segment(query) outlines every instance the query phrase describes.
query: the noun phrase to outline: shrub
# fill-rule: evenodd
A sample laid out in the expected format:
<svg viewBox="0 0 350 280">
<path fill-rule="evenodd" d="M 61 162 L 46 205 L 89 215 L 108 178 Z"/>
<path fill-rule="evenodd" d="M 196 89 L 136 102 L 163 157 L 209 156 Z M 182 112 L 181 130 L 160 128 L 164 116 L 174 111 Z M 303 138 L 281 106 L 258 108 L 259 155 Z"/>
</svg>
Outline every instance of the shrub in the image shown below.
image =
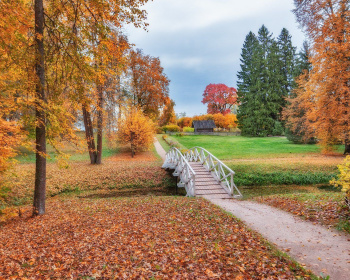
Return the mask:
<svg viewBox="0 0 350 280">
<path fill-rule="evenodd" d="M 148 149 L 153 145 L 154 139 L 154 133 L 155 129 L 154 124 L 150 119 L 143 115 L 142 111 L 135 108 L 131 108 L 126 116 L 119 121 L 118 126 L 118 131 L 117 136 L 120 143 L 125 144 L 131 143 L 131 152 L 133 157 L 136 151 Z"/>
<path fill-rule="evenodd" d="M 350 199 L 350 156 L 347 156 L 343 164 L 339 165 L 338 166 L 339 171 L 340 173 L 338 176 L 338 180 L 334 179 L 330 181 L 331 184 L 337 187 L 342 187 L 342 191 L 345 192 L 348 200 Z"/>
<path fill-rule="evenodd" d="M 170 132 L 179 132 L 181 131 L 180 127 L 174 124 L 170 124 L 170 125 L 163 126 L 162 129 L 165 132 L 169 131 Z"/>
<path fill-rule="evenodd" d="M 194 128 L 190 127 L 184 127 L 183 130 L 183 132 L 194 132 Z"/>
<path fill-rule="evenodd" d="M 157 126 L 156 129 L 156 133 L 159 134 L 163 134 L 164 132 L 161 127 Z"/>
</svg>

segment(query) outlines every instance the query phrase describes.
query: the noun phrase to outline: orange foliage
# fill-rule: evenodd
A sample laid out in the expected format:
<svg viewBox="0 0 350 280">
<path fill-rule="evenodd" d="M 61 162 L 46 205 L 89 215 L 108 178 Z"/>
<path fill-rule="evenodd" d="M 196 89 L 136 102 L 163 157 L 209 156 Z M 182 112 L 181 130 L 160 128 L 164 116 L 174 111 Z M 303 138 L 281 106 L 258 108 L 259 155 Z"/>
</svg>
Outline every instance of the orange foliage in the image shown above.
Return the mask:
<svg viewBox="0 0 350 280">
<path fill-rule="evenodd" d="M 131 83 L 134 106 L 139 106 L 142 110 L 144 114 L 154 120 L 156 120 L 159 116 L 160 110 L 169 100 L 168 94 L 169 90 L 169 80 L 163 72 L 164 69 L 161 66 L 159 58 L 143 54 L 141 50 L 131 51 L 129 65 L 131 73 Z"/>
<path fill-rule="evenodd" d="M 6 121 L 0 117 L 0 172 L 4 171 L 8 165 L 8 159 L 14 157 L 17 153 L 15 148 L 21 145 L 24 137 L 23 133 L 20 129 L 19 125 L 15 122 L 10 122 Z"/>
<path fill-rule="evenodd" d="M 225 114 L 217 113 L 213 115 L 211 114 L 210 114 L 195 116 L 192 118 L 188 117 L 180 118 L 177 123 L 181 127 L 189 127 L 192 125 L 192 121 L 197 120 L 214 120 L 215 124 L 217 128 L 221 128 L 228 129 L 237 127 L 237 119 L 235 114 Z"/>
<path fill-rule="evenodd" d="M 299 21 L 306 30 L 309 37 L 312 41 L 310 61 L 312 65 L 308 80 L 299 79 L 299 84 L 300 88 L 297 101 L 306 109 L 305 118 L 307 119 L 309 128 L 314 131 L 317 137 L 325 147 L 333 145 L 339 140 L 349 143 L 350 137 L 350 88 L 349 84 L 350 76 L 350 12 L 348 6 L 350 1 L 344 0 L 313 0 L 307 1 L 297 0 L 295 12 Z"/>
<path fill-rule="evenodd" d="M 158 123 L 160 127 L 168 124 L 176 124 L 176 115 L 174 110 L 175 102 L 168 97 L 166 101 L 166 103 L 164 107 Z"/>
<path fill-rule="evenodd" d="M 148 149 L 153 145 L 154 139 L 155 127 L 153 122 L 149 118 L 144 115 L 140 109 L 130 108 L 126 116 L 120 120 L 119 119 L 117 136 L 119 143 L 126 144 L 130 143 L 131 147 L 132 155 L 137 151 Z"/>
<path fill-rule="evenodd" d="M 179 119 L 178 118 L 177 125 L 182 128 L 185 127 L 191 127 L 192 125 L 192 118 L 190 117 L 183 117 Z"/>
</svg>

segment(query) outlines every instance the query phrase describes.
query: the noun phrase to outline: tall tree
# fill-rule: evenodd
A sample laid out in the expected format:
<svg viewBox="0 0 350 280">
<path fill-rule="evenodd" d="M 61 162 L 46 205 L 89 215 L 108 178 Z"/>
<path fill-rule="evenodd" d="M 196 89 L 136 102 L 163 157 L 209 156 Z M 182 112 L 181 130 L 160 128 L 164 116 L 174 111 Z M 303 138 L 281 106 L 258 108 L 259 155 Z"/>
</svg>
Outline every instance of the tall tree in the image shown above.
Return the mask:
<svg viewBox="0 0 350 280">
<path fill-rule="evenodd" d="M 283 28 L 277 40 L 278 45 L 279 49 L 281 64 L 281 73 L 283 76 L 283 83 L 282 85 L 284 98 L 290 96 L 291 92 L 294 87 L 294 75 L 295 71 L 294 69 L 296 52 L 296 48 L 292 46 L 291 36 L 289 32 L 286 28 Z M 282 105 L 285 106 L 285 104 Z"/>
<path fill-rule="evenodd" d="M 232 108 L 236 104 L 237 100 L 237 90 L 224 84 L 209 84 L 205 89 L 203 95 L 202 103 L 208 105 L 207 113 L 210 114 L 218 114 L 216 113 L 226 114 L 230 113 Z"/>
<path fill-rule="evenodd" d="M 272 57 L 271 48 L 273 44 L 274 49 L 273 56 L 277 57 L 276 46 L 268 29 L 263 25 L 259 30 L 257 38 L 251 31 L 247 36 L 242 51 L 242 59 L 241 70 L 238 74 L 238 84 L 239 108 L 237 116 L 240 128 L 243 135 L 258 136 L 265 136 L 272 134 L 278 113 L 276 110 L 275 97 L 275 93 L 271 91 L 271 83 L 273 79 L 272 74 L 276 71 L 272 71 L 273 63 L 276 63 L 276 59 L 269 63 L 269 59 Z"/>
<path fill-rule="evenodd" d="M 158 119 L 160 113 L 160 109 L 164 106 L 167 100 L 169 92 L 169 85 L 170 81 L 166 75 L 162 66 L 159 58 L 146 55 L 139 49 L 135 51 L 131 51 L 130 58 L 130 64 L 129 64 L 131 75 L 131 92 L 134 106 L 140 107 L 145 115 L 154 120 Z"/>
<path fill-rule="evenodd" d="M 35 109 L 36 119 L 36 156 L 35 188 L 34 194 L 33 211 L 33 215 L 41 215 L 45 213 L 46 178 L 46 127 L 45 104 L 47 100 L 45 90 L 45 69 L 44 62 L 45 64 L 44 37 L 44 9 L 43 0 L 34 0 L 35 22 L 35 65 L 36 81 L 35 85 L 36 89 L 36 105 Z"/>
<path fill-rule="evenodd" d="M 294 79 L 302 74 L 311 70 L 311 64 L 309 59 L 310 55 L 310 47 L 308 42 L 306 41 L 305 40 L 301 49 L 296 56 L 295 62 L 294 73 L 293 72 Z M 294 85 L 295 88 L 298 85 Z"/>
<path fill-rule="evenodd" d="M 158 121 L 159 126 L 163 126 L 169 124 L 176 124 L 176 116 L 174 108 L 175 107 L 175 103 L 171 98 L 170 100 L 169 96 L 164 107 L 162 111 L 162 113 L 159 119 L 159 123 Z"/>
<path fill-rule="evenodd" d="M 301 99 L 310 104 L 306 116 L 317 136 L 325 148 L 332 146 L 340 140 L 345 144 L 345 154 L 350 154 L 350 128 L 349 124 L 350 114 L 350 45 L 350 9 L 348 0 L 294 0 L 295 8 L 294 12 L 300 24 L 305 29 L 312 44 L 310 61 L 312 66 L 308 80 L 300 83 L 304 90 L 299 94 Z"/>
<path fill-rule="evenodd" d="M 242 50 L 240 62 L 241 60 L 241 71 L 239 71 L 237 76 L 238 78 L 237 85 L 238 83 L 238 93 L 237 91 L 239 108 L 237 116 L 239 127 L 242 131 L 242 135 L 251 135 L 256 134 L 255 131 L 252 131 L 253 126 L 251 125 L 254 121 L 254 109 L 257 109 L 252 106 L 256 103 L 254 101 L 255 97 L 256 85 L 258 78 L 256 66 L 254 62 L 254 58 L 259 44 L 256 36 L 253 32 L 249 32 L 245 39 Z"/>
<path fill-rule="evenodd" d="M 285 133 L 288 139 L 296 143 L 313 143 L 316 141 L 314 131 L 311 127 L 310 123 L 306 118 L 305 113 L 309 110 L 310 106 L 314 106 L 313 102 L 309 104 L 303 93 L 305 90 L 303 86 L 309 79 L 309 73 L 311 69 L 311 65 L 309 61 L 309 56 L 310 52 L 308 43 L 305 41 L 302 48 L 297 55 L 294 69 L 295 83 L 294 89 L 292 91 L 290 96 L 287 100 L 287 105 L 283 111 L 283 118 L 286 123 L 286 128 Z"/>
</svg>

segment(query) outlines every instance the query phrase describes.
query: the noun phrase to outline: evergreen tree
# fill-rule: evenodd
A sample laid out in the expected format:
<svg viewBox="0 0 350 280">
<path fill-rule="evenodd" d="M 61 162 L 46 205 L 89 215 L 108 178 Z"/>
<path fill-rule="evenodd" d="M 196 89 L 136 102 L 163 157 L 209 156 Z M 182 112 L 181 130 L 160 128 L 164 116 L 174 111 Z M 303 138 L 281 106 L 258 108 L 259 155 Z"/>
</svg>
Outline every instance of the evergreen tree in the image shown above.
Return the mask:
<svg viewBox="0 0 350 280">
<path fill-rule="evenodd" d="M 306 71 L 309 72 L 311 69 L 311 64 L 309 61 L 310 49 L 309 45 L 307 41 L 304 41 L 302 49 L 299 52 L 296 57 L 295 65 L 294 70 L 294 74 L 293 72 L 294 79 L 302 74 Z M 296 86 L 297 85 L 293 86 L 296 87 Z"/>
<path fill-rule="evenodd" d="M 284 86 L 285 82 L 285 78 L 284 74 L 281 70 L 283 67 L 283 62 L 280 51 L 278 43 L 274 40 L 271 45 L 267 59 L 269 77 L 267 95 L 267 102 L 266 107 L 270 114 L 270 122 L 272 125 L 272 120 L 274 120 L 272 127 L 271 135 L 282 135 L 284 131 L 283 126 L 281 122 L 281 114 L 284 107 L 286 103 L 285 98 L 285 88 Z"/>
<path fill-rule="evenodd" d="M 252 135 L 256 134 L 255 128 L 254 124 L 255 120 L 254 111 L 254 106 L 251 105 L 255 104 L 255 96 L 255 87 L 258 81 L 257 70 L 256 64 L 254 63 L 254 59 L 259 44 L 258 40 L 256 36 L 253 32 L 249 32 L 245 39 L 242 50 L 240 62 L 241 60 L 241 71 L 238 72 L 238 83 L 237 81 L 238 89 L 238 98 L 239 108 L 237 116 L 239 124 L 241 130 L 243 135 Z"/>
<path fill-rule="evenodd" d="M 237 116 L 240 128 L 243 135 L 258 136 L 265 136 L 272 134 L 275 124 L 275 120 L 277 115 L 276 106 L 273 101 L 276 97 L 272 92 L 270 86 L 271 79 L 270 74 L 271 65 L 269 65 L 270 51 L 272 45 L 276 45 L 270 33 L 267 28 L 263 25 L 259 30 L 257 38 L 251 31 L 247 36 L 242 51 L 241 70 L 238 74 L 238 82 L 239 110 Z M 275 47 L 275 54 L 277 55 L 276 46 Z"/>
<path fill-rule="evenodd" d="M 281 72 L 283 76 L 283 80 L 281 85 L 283 90 L 283 96 L 286 97 L 290 96 L 292 90 L 295 86 L 294 78 L 295 71 L 294 69 L 296 53 L 296 48 L 292 46 L 291 36 L 289 32 L 286 28 L 283 28 L 277 40 L 280 54 L 281 64 Z M 286 105 L 284 101 L 283 107 Z"/>
</svg>

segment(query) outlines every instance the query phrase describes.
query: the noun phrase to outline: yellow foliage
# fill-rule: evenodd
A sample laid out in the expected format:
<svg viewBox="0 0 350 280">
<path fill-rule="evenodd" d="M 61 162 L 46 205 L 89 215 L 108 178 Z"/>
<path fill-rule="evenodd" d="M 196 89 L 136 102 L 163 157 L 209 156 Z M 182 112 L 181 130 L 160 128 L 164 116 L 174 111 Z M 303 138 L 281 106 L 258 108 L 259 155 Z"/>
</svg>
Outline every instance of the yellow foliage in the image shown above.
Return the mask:
<svg viewBox="0 0 350 280">
<path fill-rule="evenodd" d="M 15 148 L 21 145 L 22 144 L 23 136 L 21 133 L 20 128 L 17 124 L 16 122 L 12 122 L 6 121 L 2 118 L 0 118 L 0 172 L 5 170 L 8 165 L 8 160 L 13 157 L 17 155 Z"/>
<path fill-rule="evenodd" d="M 155 127 L 154 123 L 141 112 L 141 110 L 134 108 L 130 108 L 129 113 L 123 118 L 119 121 L 118 126 L 118 131 L 117 136 L 119 143 L 126 144 L 130 143 L 132 151 L 136 151 L 149 149 L 152 145 L 154 141 Z"/>
<path fill-rule="evenodd" d="M 342 191 L 346 193 L 347 197 L 349 197 L 350 199 L 350 156 L 347 156 L 343 164 L 339 165 L 338 166 L 339 171 L 340 173 L 338 176 L 338 180 L 332 179 L 334 180 L 330 181 L 331 184 L 337 187 L 340 186 L 342 187 Z"/>
</svg>

